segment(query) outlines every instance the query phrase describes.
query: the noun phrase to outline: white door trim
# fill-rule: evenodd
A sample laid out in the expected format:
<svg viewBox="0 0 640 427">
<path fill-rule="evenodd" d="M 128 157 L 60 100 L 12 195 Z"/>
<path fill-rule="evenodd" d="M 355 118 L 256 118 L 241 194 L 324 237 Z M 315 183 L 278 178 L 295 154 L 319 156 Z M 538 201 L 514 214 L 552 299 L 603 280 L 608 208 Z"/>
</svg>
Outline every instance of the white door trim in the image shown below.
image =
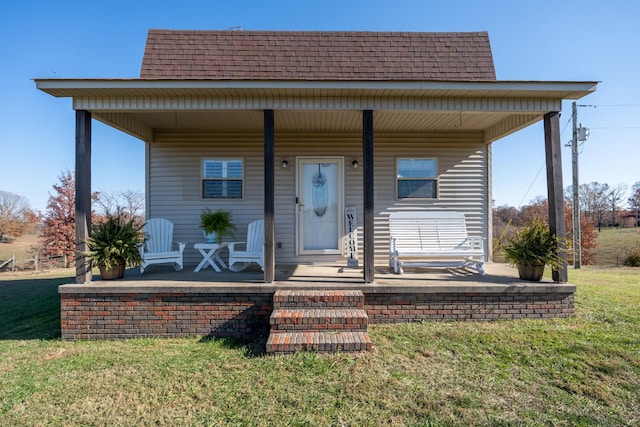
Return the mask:
<svg viewBox="0 0 640 427">
<path fill-rule="evenodd" d="M 340 156 L 300 156 L 296 158 L 296 203 L 296 255 L 343 255 L 344 214 L 344 157 Z M 311 206 L 311 200 L 305 200 L 302 182 L 304 175 L 304 165 L 310 163 L 333 163 L 337 164 L 337 185 L 336 228 L 336 244 L 335 249 L 305 249 L 304 211 L 305 207 Z"/>
</svg>

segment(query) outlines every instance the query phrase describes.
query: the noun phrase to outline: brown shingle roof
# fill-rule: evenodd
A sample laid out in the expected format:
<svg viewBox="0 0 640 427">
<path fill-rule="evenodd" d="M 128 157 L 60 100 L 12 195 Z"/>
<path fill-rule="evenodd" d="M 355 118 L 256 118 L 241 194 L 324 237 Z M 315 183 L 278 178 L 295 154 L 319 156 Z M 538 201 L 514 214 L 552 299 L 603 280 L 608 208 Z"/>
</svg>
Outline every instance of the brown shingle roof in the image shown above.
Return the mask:
<svg viewBox="0 0 640 427">
<path fill-rule="evenodd" d="M 318 32 L 153 30 L 148 35 L 140 77 L 150 79 L 273 80 L 351 80 L 362 81 L 377 80 L 422 81 L 427 80 L 490 81 L 496 79 L 488 34 L 484 32 L 443 33 L 405 32 Z"/>
</svg>

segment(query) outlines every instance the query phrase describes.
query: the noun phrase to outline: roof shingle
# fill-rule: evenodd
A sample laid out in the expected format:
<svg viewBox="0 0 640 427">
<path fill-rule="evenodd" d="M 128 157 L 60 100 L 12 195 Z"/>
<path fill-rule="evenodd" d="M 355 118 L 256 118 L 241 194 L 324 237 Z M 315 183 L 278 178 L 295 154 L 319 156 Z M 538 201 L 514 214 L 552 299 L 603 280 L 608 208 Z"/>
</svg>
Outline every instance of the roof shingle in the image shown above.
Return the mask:
<svg viewBox="0 0 640 427">
<path fill-rule="evenodd" d="M 484 32 L 427 33 L 423 32 L 305 32 L 283 31 L 228 31 L 167 30 L 151 29 L 148 34 L 140 77 L 144 79 L 283 80 L 422 81 L 426 80 L 489 81 L 496 80 L 488 34 Z"/>
</svg>

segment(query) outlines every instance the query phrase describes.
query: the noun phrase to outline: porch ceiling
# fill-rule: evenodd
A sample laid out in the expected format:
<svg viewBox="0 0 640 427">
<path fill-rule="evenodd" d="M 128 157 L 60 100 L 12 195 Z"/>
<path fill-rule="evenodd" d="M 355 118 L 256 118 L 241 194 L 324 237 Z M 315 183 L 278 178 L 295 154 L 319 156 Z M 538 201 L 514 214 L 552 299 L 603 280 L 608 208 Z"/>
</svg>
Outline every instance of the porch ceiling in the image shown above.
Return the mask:
<svg viewBox="0 0 640 427">
<path fill-rule="evenodd" d="M 54 96 L 73 97 L 73 109 L 90 111 L 94 118 L 144 140 L 151 141 L 155 132 L 161 130 L 230 131 L 261 131 L 263 127 L 263 109 L 274 109 L 276 131 L 324 131 L 359 132 L 362 128 L 362 110 L 373 110 L 375 132 L 443 132 L 462 131 L 483 132 L 485 141 L 489 143 L 540 120 L 548 112 L 561 110 L 561 99 L 577 99 L 595 90 L 596 82 L 457 82 L 439 81 L 417 82 L 351 82 L 267 81 L 147 80 L 141 79 L 111 80 L 38 79 L 36 83 L 38 88 Z"/>
<path fill-rule="evenodd" d="M 263 131 L 263 110 L 220 111 L 216 110 L 206 111 L 177 111 L 127 112 L 127 117 L 151 129 L 162 130 Z M 509 117 L 509 113 L 406 111 L 374 111 L 374 121 L 376 131 L 482 131 Z M 362 111 L 329 111 L 323 110 L 311 111 L 275 110 L 276 131 L 362 131 Z M 531 119 L 541 121 L 543 113 L 526 115 Z M 101 119 L 103 112 L 93 111 L 94 118 Z M 109 116 L 105 114 L 104 119 L 109 120 Z"/>
</svg>

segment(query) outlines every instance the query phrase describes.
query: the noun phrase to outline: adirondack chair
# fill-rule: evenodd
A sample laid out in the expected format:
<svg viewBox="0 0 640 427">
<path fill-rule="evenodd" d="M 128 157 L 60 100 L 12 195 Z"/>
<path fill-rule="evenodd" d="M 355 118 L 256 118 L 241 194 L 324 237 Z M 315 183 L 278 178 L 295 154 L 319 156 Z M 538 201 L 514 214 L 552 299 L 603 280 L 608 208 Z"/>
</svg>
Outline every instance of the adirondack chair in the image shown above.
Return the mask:
<svg viewBox="0 0 640 427">
<path fill-rule="evenodd" d="M 183 267 L 183 252 L 187 243 L 176 243 L 178 250 L 174 250 L 173 233 L 173 223 L 166 219 L 160 218 L 148 219 L 144 226 L 144 231 L 147 238 L 144 244 L 140 246 L 140 253 L 143 260 L 140 266 L 140 273 L 143 274 L 145 270 L 149 265 L 156 264 L 173 264 L 176 271 L 181 271 Z"/>
<path fill-rule="evenodd" d="M 247 242 L 234 242 L 228 244 L 229 254 L 229 269 L 236 272 L 244 270 L 250 263 L 256 263 L 264 270 L 264 220 L 255 220 L 249 224 L 247 234 Z M 245 244 L 245 250 L 236 250 L 235 244 L 240 245 Z"/>
</svg>

